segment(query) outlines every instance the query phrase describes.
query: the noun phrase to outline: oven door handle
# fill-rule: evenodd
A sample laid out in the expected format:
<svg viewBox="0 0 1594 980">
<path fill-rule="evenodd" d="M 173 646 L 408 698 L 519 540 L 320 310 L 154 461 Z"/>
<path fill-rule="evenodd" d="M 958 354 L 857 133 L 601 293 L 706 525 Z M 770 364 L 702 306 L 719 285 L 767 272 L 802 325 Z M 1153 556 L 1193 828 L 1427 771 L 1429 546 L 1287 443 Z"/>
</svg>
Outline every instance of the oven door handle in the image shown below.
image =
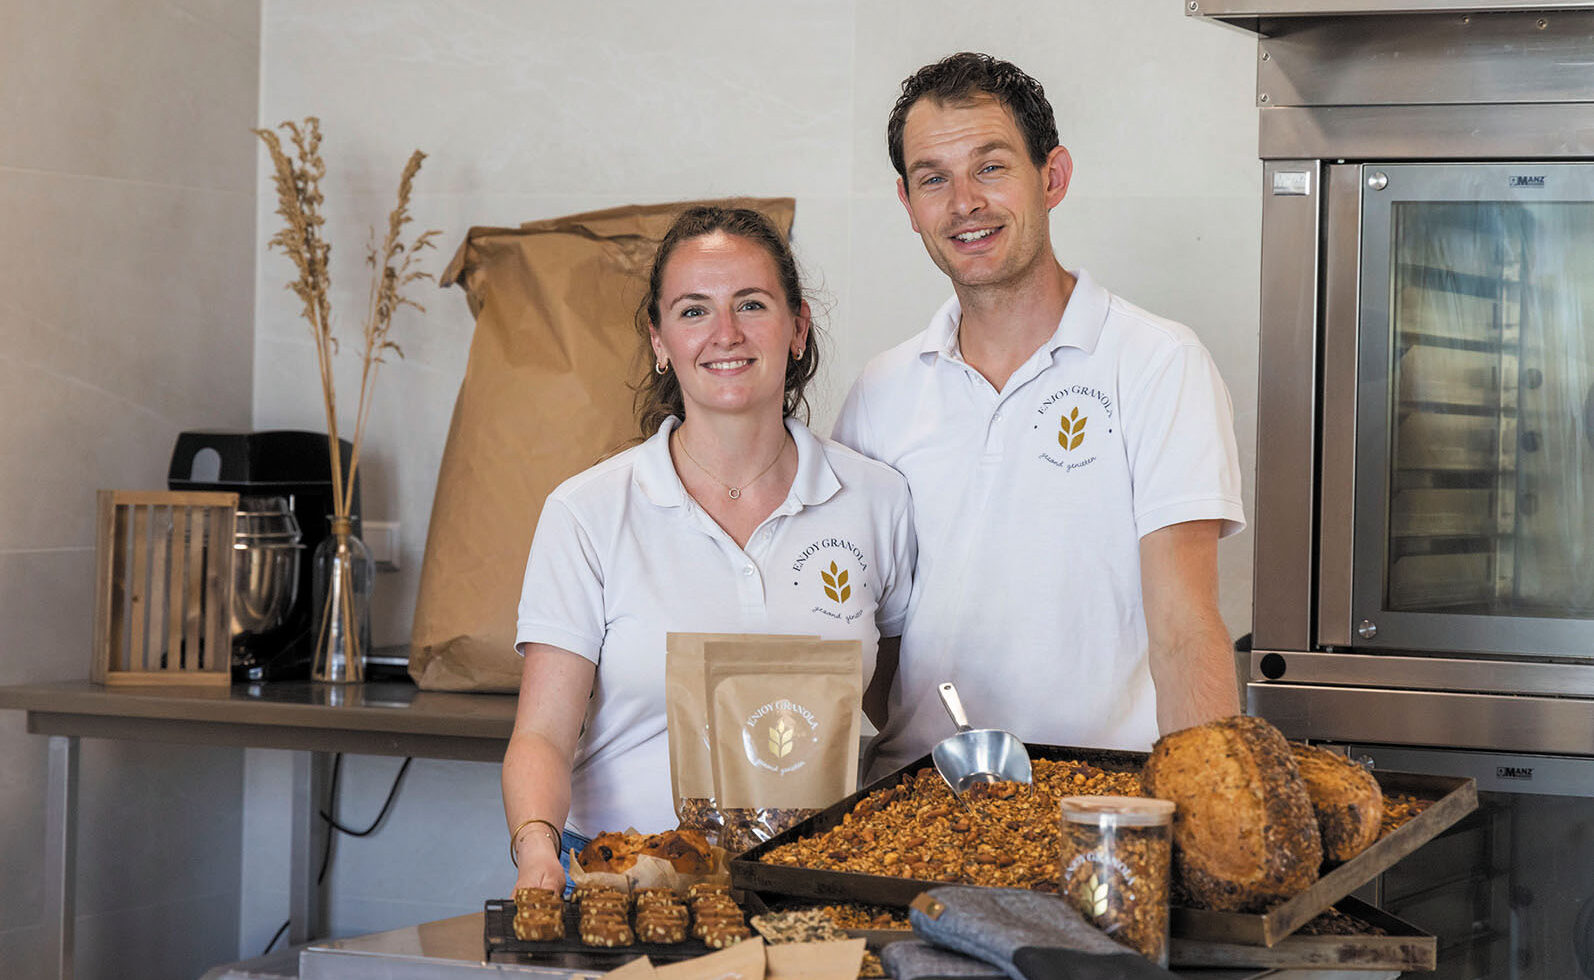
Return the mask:
<svg viewBox="0 0 1594 980">
<path fill-rule="evenodd" d="M 1585 439 L 1594 449 L 1594 385 L 1591 385 L 1586 395 L 1583 410 L 1583 418 Z"/>
</svg>

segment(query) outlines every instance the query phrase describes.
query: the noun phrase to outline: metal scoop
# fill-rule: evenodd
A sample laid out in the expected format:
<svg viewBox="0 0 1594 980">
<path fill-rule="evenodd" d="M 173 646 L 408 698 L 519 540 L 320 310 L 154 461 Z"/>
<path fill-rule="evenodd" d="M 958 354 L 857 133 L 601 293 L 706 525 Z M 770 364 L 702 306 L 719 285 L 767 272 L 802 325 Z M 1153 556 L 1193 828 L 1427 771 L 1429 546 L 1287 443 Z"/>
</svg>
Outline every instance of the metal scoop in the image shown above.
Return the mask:
<svg viewBox="0 0 1594 980">
<path fill-rule="evenodd" d="M 1032 782 L 1031 763 L 1023 743 L 1009 731 L 995 729 L 971 729 L 954 684 L 947 682 L 940 685 L 938 689 L 943 705 L 957 728 L 957 733 L 941 741 L 932 749 L 932 758 L 937 770 L 954 794 L 959 797 L 975 784 L 999 781 L 1012 781 L 1028 784 Z"/>
</svg>

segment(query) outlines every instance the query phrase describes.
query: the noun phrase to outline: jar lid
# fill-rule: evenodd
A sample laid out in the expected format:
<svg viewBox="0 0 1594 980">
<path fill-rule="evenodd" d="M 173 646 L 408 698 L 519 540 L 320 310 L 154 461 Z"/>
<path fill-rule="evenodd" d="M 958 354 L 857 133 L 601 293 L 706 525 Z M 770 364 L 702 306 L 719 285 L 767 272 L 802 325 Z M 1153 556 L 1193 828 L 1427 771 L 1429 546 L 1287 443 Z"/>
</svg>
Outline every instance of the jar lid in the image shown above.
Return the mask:
<svg viewBox="0 0 1594 980">
<path fill-rule="evenodd" d="M 1174 802 L 1162 799 L 1118 796 L 1070 796 L 1059 801 L 1063 819 L 1073 823 L 1103 826 L 1161 826 L 1171 822 L 1175 809 Z"/>
</svg>

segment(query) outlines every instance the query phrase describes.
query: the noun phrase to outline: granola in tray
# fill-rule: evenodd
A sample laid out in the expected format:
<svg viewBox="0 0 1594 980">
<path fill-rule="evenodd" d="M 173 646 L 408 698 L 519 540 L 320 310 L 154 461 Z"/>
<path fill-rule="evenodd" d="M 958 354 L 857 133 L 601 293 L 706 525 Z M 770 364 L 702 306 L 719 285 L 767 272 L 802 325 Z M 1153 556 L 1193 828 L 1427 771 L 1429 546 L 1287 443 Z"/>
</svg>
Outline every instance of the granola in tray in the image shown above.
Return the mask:
<svg viewBox="0 0 1594 980">
<path fill-rule="evenodd" d="M 1427 800 L 1407 794 L 1385 794 L 1383 802 L 1383 813 L 1381 831 L 1381 836 L 1387 835 L 1423 812 L 1433 801 Z"/>
<path fill-rule="evenodd" d="M 840 928 L 851 930 L 893 930 L 904 931 L 912 928 L 906 915 L 902 910 L 881 906 L 855 903 L 820 905 L 819 910 L 825 913 Z"/>
<path fill-rule="evenodd" d="M 1073 760 L 1034 760 L 1032 786 L 1007 782 L 976 785 L 963 795 L 973 809 L 972 814 L 957 802 L 933 768 L 923 768 L 894 787 L 878 790 L 861 800 L 839 825 L 823 833 L 774 848 L 760 859 L 769 864 L 937 881 L 1057 891 L 1059 842 L 1058 803 L 1066 795 L 1144 795 L 1138 773 L 1105 770 Z"/>
</svg>

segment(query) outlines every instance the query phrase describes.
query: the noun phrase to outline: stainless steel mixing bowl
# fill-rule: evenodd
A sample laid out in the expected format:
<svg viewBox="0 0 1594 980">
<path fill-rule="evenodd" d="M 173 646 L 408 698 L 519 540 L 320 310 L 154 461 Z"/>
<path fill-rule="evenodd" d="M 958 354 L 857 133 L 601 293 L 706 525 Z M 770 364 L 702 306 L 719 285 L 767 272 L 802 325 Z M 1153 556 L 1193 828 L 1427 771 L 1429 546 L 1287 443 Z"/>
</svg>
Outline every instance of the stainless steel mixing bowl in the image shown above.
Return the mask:
<svg viewBox="0 0 1594 980">
<path fill-rule="evenodd" d="M 239 515 L 234 540 L 234 590 L 231 614 L 231 625 L 235 638 L 263 634 L 281 625 L 292 611 L 296 600 L 303 543 L 298 524 L 283 498 L 246 498 Z"/>
</svg>

